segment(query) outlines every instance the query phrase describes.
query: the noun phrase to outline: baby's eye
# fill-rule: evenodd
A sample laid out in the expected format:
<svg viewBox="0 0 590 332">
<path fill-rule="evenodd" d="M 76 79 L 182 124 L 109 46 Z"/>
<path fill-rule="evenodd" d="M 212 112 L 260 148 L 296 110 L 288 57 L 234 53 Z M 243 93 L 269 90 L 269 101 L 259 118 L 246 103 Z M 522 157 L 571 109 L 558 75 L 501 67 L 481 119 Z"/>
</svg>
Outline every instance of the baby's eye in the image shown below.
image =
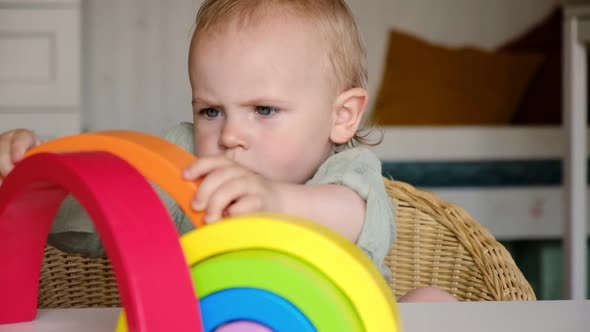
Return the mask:
<svg viewBox="0 0 590 332">
<path fill-rule="evenodd" d="M 221 112 L 219 110 L 212 108 L 205 108 L 200 111 L 200 114 L 205 116 L 209 118 L 214 118 L 219 116 Z"/>
<path fill-rule="evenodd" d="M 256 108 L 256 112 L 261 115 L 264 116 L 268 116 L 273 114 L 274 113 L 278 112 L 277 108 L 269 106 L 257 106 Z"/>
</svg>

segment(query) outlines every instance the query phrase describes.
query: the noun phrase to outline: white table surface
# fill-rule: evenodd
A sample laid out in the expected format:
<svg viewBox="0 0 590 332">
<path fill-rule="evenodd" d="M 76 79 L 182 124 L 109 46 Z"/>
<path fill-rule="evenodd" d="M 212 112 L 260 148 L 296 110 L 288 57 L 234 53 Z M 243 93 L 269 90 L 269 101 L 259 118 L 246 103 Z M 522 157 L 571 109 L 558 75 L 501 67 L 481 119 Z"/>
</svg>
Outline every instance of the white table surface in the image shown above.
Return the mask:
<svg viewBox="0 0 590 332">
<path fill-rule="evenodd" d="M 426 303 L 398 304 L 405 332 L 437 332 L 450 331 L 454 332 L 473 331 L 483 332 L 494 331 L 508 332 L 512 331 L 525 332 L 535 332 L 590 331 L 590 301 L 548 301 L 526 302 L 473 302 L 451 303 Z M 39 310 L 37 319 L 32 322 L 4 325 L 0 325 L 0 332 L 99 332 L 114 331 L 119 309 L 65 309 Z"/>
</svg>

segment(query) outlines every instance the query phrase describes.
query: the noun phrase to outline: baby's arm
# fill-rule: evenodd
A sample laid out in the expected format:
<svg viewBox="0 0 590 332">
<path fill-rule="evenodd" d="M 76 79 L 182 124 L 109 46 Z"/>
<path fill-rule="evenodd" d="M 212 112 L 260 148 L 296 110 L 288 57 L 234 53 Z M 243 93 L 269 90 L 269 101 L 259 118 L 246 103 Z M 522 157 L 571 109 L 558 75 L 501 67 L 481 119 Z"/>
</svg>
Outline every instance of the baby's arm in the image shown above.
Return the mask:
<svg viewBox="0 0 590 332">
<path fill-rule="evenodd" d="M 193 202 L 193 208 L 206 211 L 206 222 L 214 222 L 226 216 L 236 216 L 258 211 L 271 211 L 299 216 L 315 221 L 328 227 L 346 237 L 367 253 L 379 268 L 384 276 L 389 277 L 389 272 L 383 262 L 393 242 L 393 214 L 391 202 L 385 191 L 380 162 L 371 151 L 363 148 L 356 148 L 341 152 L 331 157 L 322 165 L 313 178 L 304 185 L 272 181 L 222 156 L 203 158 L 186 169 L 184 175 L 186 180 L 202 179 Z"/>
<path fill-rule="evenodd" d="M 85 210 L 73 196 L 68 195 L 64 200 L 53 222 L 47 242 L 51 245 L 65 252 L 79 254 L 91 257 L 100 257 L 105 256 L 104 248 L 92 221 Z"/>
<path fill-rule="evenodd" d="M 283 213 L 300 216 L 310 220 L 316 221 L 326 226 L 339 233 L 355 244 L 361 232 L 365 218 L 365 210 L 366 204 L 363 198 L 351 189 L 345 186 L 334 184 L 307 185 L 279 184 L 278 192 L 279 194 Z"/>
<path fill-rule="evenodd" d="M 384 265 L 384 260 L 390 249 L 395 239 L 394 207 L 391 200 L 386 192 L 381 170 L 381 162 L 373 152 L 365 148 L 358 147 L 338 153 L 325 162 L 315 175 L 307 184 L 312 185 L 319 185 L 334 184 L 351 190 L 364 201 L 364 221 L 358 237 L 355 242 L 357 246 L 365 252 L 379 268 L 384 276 L 389 280 L 391 271 Z M 334 207 L 338 208 L 344 204 L 336 202 Z"/>
<path fill-rule="evenodd" d="M 185 179 L 190 181 L 202 179 L 192 203 L 193 208 L 199 211 L 205 211 L 205 222 L 210 223 L 215 222 L 227 216 L 236 216 L 259 211 L 268 211 L 294 215 L 313 220 L 331 228 L 352 241 L 356 242 L 364 221 L 365 202 L 362 197 L 346 186 L 337 183 L 333 184 L 329 182 L 312 186 L 271 180 L 251 170 L 224 156 L 203 157 L 197 162 L 192 164 L 184 172 Z"/>
</svg>

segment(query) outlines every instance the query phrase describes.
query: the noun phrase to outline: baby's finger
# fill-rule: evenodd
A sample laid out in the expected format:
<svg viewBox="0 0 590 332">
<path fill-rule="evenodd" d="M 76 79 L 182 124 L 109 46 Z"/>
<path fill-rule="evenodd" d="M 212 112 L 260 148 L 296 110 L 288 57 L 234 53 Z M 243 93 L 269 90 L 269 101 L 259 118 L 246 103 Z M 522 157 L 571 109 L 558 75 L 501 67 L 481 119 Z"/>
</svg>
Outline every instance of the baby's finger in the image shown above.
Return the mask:
<svg viewBox="0 0 590 332">
<path fill-rule="evenodd" d="M 192 206 L 195 210 L 200 211 L 208 207 L 211 195 L 220 187 L 231 180 L 240 177 L 247 175 L 248 171 L 242 167 L 235 165 L 230 165 L 228 166 L 220 167 L 211 172 L 203 179 L 199 185 L 193 201 Z"/>
<path fill-rule="evenodd" d="M 249 213 L 261 211 L 262 207 L 262 202 L 260 196 L 250 195 L 246 195 L 236 201 L 227 208 L 223 217 L 230 216 L 237 216 Z"/>
<path fill-rule="evenodd" d="M 11 149 L 11 154 L 12 162 L 15 163 L 21 160 L 24 156 L 27 151 L 32 148 L 38 145 L 40 142 L 39 138 L 32 132 L 27 130 L 19 130 L 15 132 L 12 138 Z"/>
<path fill-rule="evenodd" d="M 13 164 L 11 154 L 11 144 L 13 133 L 7 133 L 0 136 L 0 176 L 4 177 L 13 169 Z"/>
<path fill-rule="evenodd" d="M 207 212 L 205 216 L 205 221 L 208 223 L 221 219 L 224 210 L 228 208 L 232 204 L 236 204 L 239 200 L 244 198 L 249 192 L 249 190 L 252 186 L 247 185 L 252 181 L 248 181 L 249 177 L 243 176 L 242 177 L 236 178 L 226 182 L 219 186 L 209 199 L 209 202 L 207 206 Z"/>
<path fill-rule="evenodd" d="M 185 180 L 193 181 L 200 177 L 204 176 L 209 173 L 216 169 L 224 166 L 228 166 L 234 164 L 234 162 L 222 156 L 217 157 L 211 157 L 199 158 L 197 162 L 194 163 L 188 167 L 183 171 L 183 176 Z"/>
</svg>

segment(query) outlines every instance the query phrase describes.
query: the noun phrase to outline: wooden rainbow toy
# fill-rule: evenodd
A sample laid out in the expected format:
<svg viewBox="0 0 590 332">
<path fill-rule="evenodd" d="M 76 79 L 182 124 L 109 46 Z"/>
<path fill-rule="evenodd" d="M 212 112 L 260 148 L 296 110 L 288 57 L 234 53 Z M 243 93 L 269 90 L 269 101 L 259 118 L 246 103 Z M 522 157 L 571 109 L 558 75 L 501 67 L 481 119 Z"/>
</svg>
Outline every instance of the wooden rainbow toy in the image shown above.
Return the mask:
<svg viewBox="0 0 590 332">
<path fill-rule="evenodd" d="M 71 193 L 82 204 L 95 224 L 112 264 L 117 281 L 123 308 L 116 330 L 138 332 L 168 331 L 245 332 L 337 331 L 396 332 L 400 327 L 397 308 L 391 290 L 371 262 L 357 247 L 334 232 L 316 223 L 291 216 L 263 213 L 228 219 L 203 227 L 202 214 L 191 210 L 190 203 L 198 184 L 182 180 L 182 169 L 196 160 L 195 156 L 156 136 L 130 131 L 107 131 L 65 137 L 45 143 L 30 151 L 4 181 L 0 189 L 0 260 L 4 265 L 0 278 L 0 324 L 30 321 L 36 317 L 38 284 L 45 244 L 51 224 L 64 197 Z M 173 197 L 197 228 L 178 239 L 174 223 L 148 181 L 154 182 Z"/>
</svg>

